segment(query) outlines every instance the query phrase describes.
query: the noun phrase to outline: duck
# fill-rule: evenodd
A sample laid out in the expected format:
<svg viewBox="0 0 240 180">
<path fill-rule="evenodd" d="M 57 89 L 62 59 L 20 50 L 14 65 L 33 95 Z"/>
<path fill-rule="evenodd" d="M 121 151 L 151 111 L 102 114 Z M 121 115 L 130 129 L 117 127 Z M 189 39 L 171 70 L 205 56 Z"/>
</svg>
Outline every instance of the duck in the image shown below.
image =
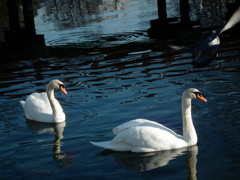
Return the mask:
<svg viewBox="0 0 240 180">
<path fill-rule="evenodd" d="M 179 46 L 169 45 L 170 48 L 176 50 L 176 52 L 180 53 L 191 52 L 201 52 L 196 56 L 198 57 L 194 58 L 191 64 L 195 67 L 198 68 L 202 68 L 208 65 L 218 56 L 218 52 L 221 46 L 219 35 L 222 33 L 232 28 L 237 24 L 240 22 L 240 5 L 225 25 L 224 27 L 217 30 L 213 30 L 211 34 L 205 39 L 201 41 L 195 43 L 191 45 L 185 46 Z"/>
<path fill-rule="evenodd" d="M 20 100 L 22 101 L 19 101 L 23 108 L 24 109 L 25 117 L 29 120 L 46 123 L 60 123 L 64 121 L 65 121 L 66 117 L 60 104 L 54 95 L 54 89 L 58 89 L 62 91 L 65 95 L 67 92 L 63 83 L 59 80 L 51 80 L 48 84 L 46 88 L 46 92 L 38 93 L 36 92 L 31 94 L 27 97 L 26 101 Z"/>
<path fill-rule="evenodd" d="M 179 135 L 172 130 L 157 122 L 145 119 L 137 119 L 129 121 L 120 125 L 113 129 L 113 134 L 117 135 L 110 141 L 96 142 L 89 141 L 90 143 L 96 146 L 106 149 L 116 151 L 129 151 L 138 153 L 142 153 L 160 151 L 175 149 L 191 146 L 197 144 L 197 135 L 193 124 L 191 112 L 191 103 L 192 99 L 198 99 L 207 102 L 199 90 L 195 88 L 190 88 L 183 92 L 182 99 L 182 113 L 183 131 L 183 135 Z"/>
</svg>

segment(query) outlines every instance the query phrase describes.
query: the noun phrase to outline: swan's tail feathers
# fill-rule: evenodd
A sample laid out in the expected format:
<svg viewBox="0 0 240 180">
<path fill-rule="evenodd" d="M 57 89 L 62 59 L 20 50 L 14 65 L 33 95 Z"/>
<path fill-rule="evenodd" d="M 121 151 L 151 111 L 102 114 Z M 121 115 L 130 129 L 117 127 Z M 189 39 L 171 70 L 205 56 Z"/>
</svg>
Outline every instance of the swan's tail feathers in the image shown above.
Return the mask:
<svg viewBox="0 0 240 180">
<path fill-rule="evenodd" d="M 106 149 L 113 149 L 113 147 L 111 143 L 111 141 L 97 142 L 93 142 L 89 141 L 90 143 L 96 146 Z"/>
<path fill-rule="evenodd" d="M 116 144 L 111 141 L 97 142 L 93 142 L 89 141 L 90 143 L 96 146 L 106 149 L 116 151 L 130 151 L 131 149 L 128 145 L 122 144 Z"/>
<path fill-rule="evenodd" d="M 25 108 L 25 101 L 21 100 L 19 101 L 23 108 L 24 110 Z"/>
</svg>

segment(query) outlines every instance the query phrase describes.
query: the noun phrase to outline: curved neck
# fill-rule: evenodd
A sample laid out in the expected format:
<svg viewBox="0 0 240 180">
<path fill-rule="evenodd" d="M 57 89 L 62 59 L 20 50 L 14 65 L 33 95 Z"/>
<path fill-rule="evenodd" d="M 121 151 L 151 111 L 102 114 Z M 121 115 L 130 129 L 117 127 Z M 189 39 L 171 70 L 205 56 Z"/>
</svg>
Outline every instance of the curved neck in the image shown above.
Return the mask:
<svg viewBox="0 0 240 180">
<path fill-rule="evenodd" d="M 183 136 L 185 140 L 186 140 L 189 145 L 193 145 L 197 143 L 197 137 L 195 129 L 192 121 L 191 108 L 191 99 L 184 96 L 182 98 L 182 112 L 183 130 Z"/>
<path fill-rule="evenodd" d="M 49 85 L 48 84 L 46 91 L 48 99 L 50 103 L 51 109 L 52 107 L 52 114 L 53 120 L 54 122 L 56 118 L 57 110 L 55 104 L 56 100 L 55 102 L 54 89 L 54 88 Z"/>
</svg>

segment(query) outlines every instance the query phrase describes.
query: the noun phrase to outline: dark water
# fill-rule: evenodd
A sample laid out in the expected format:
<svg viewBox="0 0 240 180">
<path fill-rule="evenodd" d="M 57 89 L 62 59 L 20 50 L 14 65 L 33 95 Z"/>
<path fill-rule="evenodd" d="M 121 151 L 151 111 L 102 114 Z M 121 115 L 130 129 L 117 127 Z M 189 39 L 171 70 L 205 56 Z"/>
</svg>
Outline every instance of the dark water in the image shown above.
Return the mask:
<svg viewBox="0 0 240 180">
<path fill-rule="evenodd" d="M 240 38 L 224 36 L 221 40 L 223 45 L 216 60 L 206 68 L 196 69 L 191 66 L 192 55 L 187 53 L 173 56 L 162 56 L 166 49 L 153 50 L 146 45 L 139 50 L 126 53 L 128 45 L 122 47 L 121 51 L 113 51 L 112 54 L 94 52 L 77 56 L 28 59 L 12 63 L 7 63 L 1 68 L 0 97 L 0 140 L 1 144 L 0 157 L 0 165 L 1 179 L 107 179 L 229 179 L 237 179 L 240 174 L 240 123 L 239 118 L 240 114 L 239 91 L 240 64 L 239 57 Z M 106 151 L 92 145 L 87 141 L 100 141 L 109 140 L 114 137 L 111 130 L 118 125 L 132 119 L 144 118 L 158 122 L 172 129 L 178 133 L 182 134 L 181 109 L 181 98 L 182 92 L 191 87 L 198 88 L 209 102 L 193 101 L 193 118 L 199 141 L 198 145 L 193 147 L 167 151 L 141 154 Z M 69 95 L 64 95 L 56 90 L 55 95 L 60 102 L 67 117 L 66 123 L 56 124 L 47 124 L 32 122 L 25 119 L 19 100 L 25 100 L 29 94 L 36 91 L 40 92 L 44 91 L 48 82 L 53 79 L 59 79 L 65 83 Z M 55 37 L 50 42 L 67 43 L 61 38 Z M 130 33 L 130 35 L 135 36 L 135 32 Z M 62 30 L 63 34 L 68 32 Z M 69 35 L 70 39 L 74 36 Z"/>
</svg>

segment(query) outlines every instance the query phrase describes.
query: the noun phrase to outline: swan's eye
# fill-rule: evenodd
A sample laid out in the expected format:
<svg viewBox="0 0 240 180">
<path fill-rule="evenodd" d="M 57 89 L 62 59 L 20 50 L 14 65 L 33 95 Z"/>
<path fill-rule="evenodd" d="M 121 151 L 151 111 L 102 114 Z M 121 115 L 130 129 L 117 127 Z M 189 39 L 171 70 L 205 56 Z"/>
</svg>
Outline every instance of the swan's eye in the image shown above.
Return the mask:
<svg viewBox="0 0 240 180">
<path fill-rule="evenodd" d="M 194 96 L 202 96 L 201 92 L 192 92 L 196 95 Z"/>
<path fill-rule="evenodd" d="M 196 98 L 201 100 L 205 102 L 207 102 L 207 100 L 202 96 L 201 92 L 192 92 L 195 94 Z"/>
<path fill-rule="evenodd" d="M 64 88 L 66 87 L 62 84 L 59 84 L 59 88 L 62 88 L 60 87 Z"/>
<path fill-rule="evenodd" d="M 67 90 L 66 92 L 65 87 L 63 84 L 59 84 L 59 90 L 60 90 L 65 94 L 67 94 Z"/>
</svg>

